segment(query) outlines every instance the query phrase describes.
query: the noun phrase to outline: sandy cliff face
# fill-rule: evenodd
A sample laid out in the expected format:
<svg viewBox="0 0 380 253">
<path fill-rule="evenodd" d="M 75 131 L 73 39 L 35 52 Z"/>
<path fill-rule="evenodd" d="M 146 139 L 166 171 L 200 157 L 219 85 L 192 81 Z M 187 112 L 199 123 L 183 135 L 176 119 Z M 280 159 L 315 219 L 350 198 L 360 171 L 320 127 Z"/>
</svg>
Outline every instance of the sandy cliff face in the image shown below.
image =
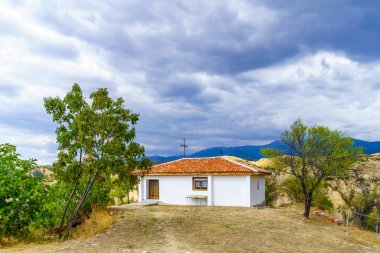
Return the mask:
<svg viewBox="0 0 380 253">
<path fill-rule="evenodd" d="M 356 172 L 353 173 L 350 178 L 344 182 L 342 181 L 331 181 L 330 186 L 328 190 L 328 195 L 333 203 L 335 208 L 344 207 L 345 203 L 340 194 L 336 189 L 337 186 L 339 186 L 341 192 L 345 193 L 353 189 L 360 195 L 362 191 L 358 185 L 357 178 L 355 173 L 358 173 L 362 181 L 361 182 L 362 186 L 366 187 L 372 190 L 375 189 L 380 189 L 380 153 L 378 153 L 363 157 L 365 158 L 355 166 Z M 248 162 L 254 165 L 264 168 L 270 168 L 272 164 L 269 158 L 263 158 L 257 161 Z M 279 206 L 290 204 L 291 200 L 287 197 L 285 193 L 281 193 L 274 205 Z M 287 178 L 291 175 L 282 173 L 274 179 L 280 184 Z"/>
</svg>

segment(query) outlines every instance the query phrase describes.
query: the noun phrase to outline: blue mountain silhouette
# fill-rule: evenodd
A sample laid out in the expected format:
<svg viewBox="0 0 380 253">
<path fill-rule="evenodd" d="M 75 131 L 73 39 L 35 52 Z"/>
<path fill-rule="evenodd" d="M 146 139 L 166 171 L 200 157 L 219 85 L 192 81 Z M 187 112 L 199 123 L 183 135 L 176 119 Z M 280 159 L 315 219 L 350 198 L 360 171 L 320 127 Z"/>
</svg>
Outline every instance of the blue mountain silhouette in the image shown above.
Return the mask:
<svg viewBox="0 0 380 253">
<path fill-rule="evenodd" d="M 202 150 L 192 154 L 186 157 L 194 158 L 207 157 L 212 157 L 224 155 L 229 156 L 235 156 L 243 159 L 250 160 L 257 160 L 263 158 L 263 156 L 261 153 L 261 149 L 266 148 L 273 148 L 286 150 L 289 149 L 278 140 L 268 144 L 262 145 L 252 145 L 233 147 L 214 147 Z M 357 139 L 354 139 L 354 147 L 363 147 L 363 153 L 368 154 L 380 153 L 380 141 L 370 142 Z M 163 156 L 150 156 L 150 159 L 156 164 L 172 161 L 184 157 L 179 155 L 165 157 Z"/>
</svg>

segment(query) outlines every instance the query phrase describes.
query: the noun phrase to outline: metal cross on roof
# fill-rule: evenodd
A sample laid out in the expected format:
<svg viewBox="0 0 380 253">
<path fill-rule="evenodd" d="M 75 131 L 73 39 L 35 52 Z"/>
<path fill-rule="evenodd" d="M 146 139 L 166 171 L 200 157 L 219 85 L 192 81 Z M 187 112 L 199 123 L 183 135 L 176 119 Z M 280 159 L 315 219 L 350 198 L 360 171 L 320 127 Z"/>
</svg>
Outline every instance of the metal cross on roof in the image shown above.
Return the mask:
<svg viewBox="0 0 380 253">
<path fill-rule="evenodd" d="M 182 142 L 180 146 L 183 147 L 184 151 L 183 157 L 184 156 L 185 157 L 186 156 L 185 149 L 189 147 L 188 146 L 186 143 L 186 139 L 184 137 L 183 140 L 183 144 Z"/>
</svg>

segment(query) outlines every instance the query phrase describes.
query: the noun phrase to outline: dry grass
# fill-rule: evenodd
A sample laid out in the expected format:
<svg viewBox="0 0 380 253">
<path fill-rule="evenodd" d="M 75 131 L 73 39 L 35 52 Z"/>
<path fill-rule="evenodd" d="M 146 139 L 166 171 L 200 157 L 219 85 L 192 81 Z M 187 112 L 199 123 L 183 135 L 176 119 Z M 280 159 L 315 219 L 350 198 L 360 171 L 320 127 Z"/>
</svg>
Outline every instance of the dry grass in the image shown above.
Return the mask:
<svg viewBox="0 0 380 253">
<path fill-rule="evenodd" d="M 380 252 L 380 235 L 353 227 L 339 226 L 316 219 L 302 220 L 302 206 L 296 206 L 276 209 L 268 208 L 260 209 L 254 208 L 220 207 L 150 206 L 121 209 L 113 214 L 114 224 L 107 230 L 91 238 L 83 240 L 70 240 L 63 243 L 51 245 L 29 245 L 28 247 L 8 249 L 4 252 L 107 252 L 210 252 L 346 252 Z"/>
<path fill-rule="evenodd" d="M 72 232 L 71 237 L 77 239 L 85 239 L 95 235 L 96 234 L 104 230 L 110 226 L 111 224 L 112 226 L 113 219 L 112 217 L 107 211 L 103 210 L 95 210 L 88 219 L 86 219 L 84 223 L 79 226 Z"/>
<path fill-rule="evenodd" d="M 253 165 L 254 165 L 264 168 L 271 167 L 272 165 L 272 163 L 270 159 L 268 158 L 262 158 L 256 161 L 253 161 L 249 162 Z"/>
<path fill-rule="evenodd" d="M 77 227 L 70 233 L 69 238 L 76 239 L 80 240 L 92 237 L 111 226 L 113 222 L 113 217 L 105 210 L 96 210 L 92 212 L 89 218 L 84 221 L 81 225 Z M 42 230 L 40 235 L 35 234 L 36 238 L 34 239 L 35 245 L 39 244 L 38 248 L 39 247 L 49 247 L 55 245 L 61 245 L 63 242 L 59 242 L 57 236 L 51 235 L 47 236 Z M 14 247 L 2 251 L 0 246 L 0 253 L 5 252 L 14 248 L 19 249 L 28 249 L 32 244 L 25 241 L 21 241 L 17 239 L 11 238 L 2 238 L 2 245 L 6 247 Z M 44 238 L 50 237 L 50 240 L 46 239 L 42 239 Z M 37 251 L 38 250 L 33 250 L 29 252 Z M 31 238 L 27 241 L 32 240 Z"/>
<path fill-rule="evenodd" d="M 260 167 L 265 169 L 266 168 L 270 167 L 272 164 L 271 160 L 268 158 L 262 158 L 256 161 L 251 161 L 243 159 L 238 157 L 230 156 L 225 156 L 225 157 L 238 162 L 245 163 L 249 165 L 252 165 Z"/>
<path fill-rule="evenodd" d="M 20 240 L 16 238 L 12 237 L 0 237 L 0 249 L 1 247 L 1 246 L 6 247 L 8 247 L 19 244 L 20 242 Z M 1 249 L 0 252 L 1 253 Z"/>
</svg>

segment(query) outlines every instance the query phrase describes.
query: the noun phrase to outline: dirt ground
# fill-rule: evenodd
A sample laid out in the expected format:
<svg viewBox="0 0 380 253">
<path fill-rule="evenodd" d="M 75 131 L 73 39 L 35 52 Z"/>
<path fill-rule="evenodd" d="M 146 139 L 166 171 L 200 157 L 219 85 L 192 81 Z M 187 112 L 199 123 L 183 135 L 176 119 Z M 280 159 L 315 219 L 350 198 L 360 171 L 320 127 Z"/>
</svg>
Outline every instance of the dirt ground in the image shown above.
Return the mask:
<svg viewBox="0 0 380 253">
<path fill-rule="evenodd" d="M 113 209 L 114 224 L 104 231 L 90 238 L 81 240 L 71 240 L 61 243 L 57 242 L 43 245 L 30 244 L 0 250 L 1 253 L 9 252 L 36 252 L 40 253 L 51 252 L 167 252 L 320 252 L 380 252 L 380 235 L 352 227 L 340 226 L 316 219 L 302 220 L 302 207 L 270 208 L 263 208 L 209 207 L 165 206 L 131 207 L 123 209 Z"/>
</svg>

